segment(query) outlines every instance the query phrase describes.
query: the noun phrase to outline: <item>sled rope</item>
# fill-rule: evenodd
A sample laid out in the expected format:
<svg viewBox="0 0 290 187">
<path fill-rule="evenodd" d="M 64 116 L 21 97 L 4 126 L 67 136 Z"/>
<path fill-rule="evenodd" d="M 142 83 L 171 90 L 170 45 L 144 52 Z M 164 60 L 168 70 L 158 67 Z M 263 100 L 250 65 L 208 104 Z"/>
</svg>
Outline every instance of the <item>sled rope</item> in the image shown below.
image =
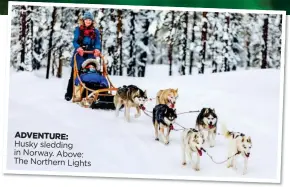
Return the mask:
<svg viewBox="0 0 290 187">
<path fill-rule="evenodd" d="M 189 128 L 185 128 L 185 127 L 181 125 L 176 122 L 174 122 L 174 123 L 184 129 L 181 130 L 184 130 Z"/>
<path fill-rule="evenodd" d="M 146 115 L 151 118 L 153 117 L 146 112 L 148 112 L 152 113 L 152 112 L 145 110 L 147 109 L 142 109 L 142 110 L 144 113 Z"/>
<path fill-rule="evenodd" d="M 197 110 L 196 110 L 194 111 L 183 112 L 176 114 L 179 115 L 190 113 L 197 113 L 201 111 Z"/>
<path fill-rule="evenodd" d="M 241 153 L 239 151 L 233 155 L 229 157 L 225 160 L 220 162 L 216 162 L 210 154 L 208 154 L 208 152 L 203 148 L 201 148 L 203 152 L 204 151 L 206 153 L 215 164 L 222 164 L 226 162 L 233 157 L 239 154 Z"/>
<path fill-rule="evenodd" d="M 176 124 L 184 129 L 177 129 L 173 127 L 173 124 L 171 130 L 178 131 L 186 129 L 186 128 L 180 125 L 176 122 L 173 123 Z M 151 118 L 153 117 L 147 113 L 149 112 L 151 113 L 153 112 L 146 110 L 145 108 L 141 110 L 144 112 L 145 116 L 146 115 Z"/>
</svg>

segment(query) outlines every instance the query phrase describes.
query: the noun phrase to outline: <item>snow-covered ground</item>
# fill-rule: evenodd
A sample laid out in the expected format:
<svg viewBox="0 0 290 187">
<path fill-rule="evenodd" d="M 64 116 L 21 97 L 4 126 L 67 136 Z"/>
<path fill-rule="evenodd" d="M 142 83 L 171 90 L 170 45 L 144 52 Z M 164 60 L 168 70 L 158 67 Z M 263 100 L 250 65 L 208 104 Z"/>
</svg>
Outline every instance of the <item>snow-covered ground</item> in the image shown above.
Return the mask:
<svg viewBox="0 0 290 187">
<path fill-rule="evenodd" d="M 136 111 L 131 112 L 132 119 L 131 123 L 126 123 L 122 112 L 117 119 L 112 111 L 106 111 L 86 109 L 64 100 L 64 95 L 70 69 L 65 69 L 63 80 L 53 77 L 48 80 L 44 79 L 45 71 L 32 73 L 24 72 L 11 72 L 10 83 L 8 142 L 8 156 L 7 169 L 12 170 L 86 172 L 117 174 L 139 174 L 169 177 L 196 177 L 222 179 L 226 178 L 236 180 L 250 178 L 259 180 L 278 179 L 279 163 L 278 153 L 280 144 L 278 133 L 281 126 L 279 119 L 281 115 L 280 99 L 280 70 L 253 70 L 214 74 L 187 76 L 167 76 L 169 69 L 155 65 L 147 67 L 149 70 L 146 78 L 111 77 L 113 83 L 117 86 L 136 84 L 141 88 L 147 90 L 149 97 L 154 97 L 158 90 L 171 87 L 179 89 L 179 96 L 176 107 L 178 113 L 190 110 L 199 110 L 203 107 L 214 107 L 219 117 L 219 122 L 225 122 L 230 130 L 242 132 L 252 137 L 253 146 L 248 168 L 248 174 L 242 177 L 242 159 L 238 163 L 238 171 L 226 168 L 226 163 L 218 165 L 213 163 L 205 153 L 201 159 L 201 169 L 198 173 L 189 166 L 181 166 L 180 131 L 172 133 L 170 145 L 166 146 L 154 140 L 154 130 L 150 118 L 144 114 L 136 120 L 133 116 Z M 92 167 L 43 166 L 31 165 L 15 165 L 13 157 L 15 131 L 34 132 L 62 132 L 68 134 L 70 142 L 74 144 L 73 152 L 84 152 L 83 159 L 91 161 Z M 217 162 L 227 158 L 227 142 L 222 136 L 218 136 L 215 148 L 205 147 Z M 197 113 L 179 115 L 177 122 L 186 127 L 194 127 Z M 146 105 L 148 110 L 152 110 L 155 102 L 153 101 Z"/>
</svg>

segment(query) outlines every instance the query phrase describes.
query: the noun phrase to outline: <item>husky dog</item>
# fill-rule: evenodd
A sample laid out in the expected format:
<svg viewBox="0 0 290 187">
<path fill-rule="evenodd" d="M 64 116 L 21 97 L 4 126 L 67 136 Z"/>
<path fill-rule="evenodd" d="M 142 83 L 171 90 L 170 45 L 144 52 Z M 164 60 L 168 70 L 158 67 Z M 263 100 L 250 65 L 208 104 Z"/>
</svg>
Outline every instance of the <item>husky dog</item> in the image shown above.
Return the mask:
<svg viewBox="0 0 290 187">
<path fill-rule="evenodd" d="M 164 144 L 167 145 L 169 142 L 169 137 L 170 131 L 171 131 L 173 126 L 172 125 L 177 117 L 176 112 L 176 110 L 168 107 L 166 104 L 158 104 L 160 105 L 156 105 L 153 110 L 153 123 L 155 131 L 155 140 L 158 141 L 159 141 L 158 131 L 162 132 L 161 133 Z M 167 131 L 166 135 L 165 137 L 164 131 L 166 127 Z"/>
<path fill-rule="evenodd" d="M 218 119 L 214 109 L 208 108 L 203 108 L 200 112 L 196 120 L 196 129 L 197 129 L 203 133 L 203 131 L 207 131 L 208 133 L 207 138 L 211 148 L 215 146 L 215 142 L 217 129 L 217 123 Z"/>
<path fill-rule="evenodd" d="M 160 90 L 157 92 L 156 101 L 156 105 L 161 104 L 166 104 L 171 108 L 175 108 L 176 99 L 178 98 L 178 87 L 177 89 L 173 89 L 169 88 L 170 89 Z"/>
<path fill-rule="evenodd" d="M 228 156 L 228 157 L 232 157 L 228 160 L 227 166 L 228 168 L 232 167 L 236 170 L 237 169 L 236 164 L 236 157 L 241 154 L 244 159 L 244 167 L 243 174 L 245 174 L 247 173 L 247 169 L 248 161 L 250 154 L 252 146 L 252 142 L 251 137 L 239 132 L 234 132 L 228 131 L 225 125 L 223 123 L 222 128 L 222 132 L 225 137 L 230 140 L 229 141 Z"/>
<path fill-rule="evenodd" d="M 182 133 L 182 165 L 186 165 L 186 157 L 189 159 L 192 165 L 192 168 L 199 172 L 200 168 L 200 158 L 202 155 L 202 147 L 205 141 L 202 133 L 197 130 L 193 128 L 189 129 L 185 129 Z M 197 154 L 197 159 L 195 165 L 192 158 L 194 152 L 198 153 Z"/>
<path fill-rule="evenodd" d="M 131 107 L 135 107 L 137 111 L 137 114 L 135 114 L 135 118 L 136 118 L 140 117 L 141 113 L 140 109 L 144 109 L 144 105 L 147 100 L 147 97 L 146 90 L 144 91 L 137 87 L 138 86 L 133 85 L 125 86 L 118 88 L 116 95 L 114 97 L 114 104 L 116 108 L 116 116 L 120 115 L 119 114 L 119 110 L 123 104 L 125 109 L 124 113 L 127 121 L 129 122 L 130 120 L 130 109 Z"/>
</svg>

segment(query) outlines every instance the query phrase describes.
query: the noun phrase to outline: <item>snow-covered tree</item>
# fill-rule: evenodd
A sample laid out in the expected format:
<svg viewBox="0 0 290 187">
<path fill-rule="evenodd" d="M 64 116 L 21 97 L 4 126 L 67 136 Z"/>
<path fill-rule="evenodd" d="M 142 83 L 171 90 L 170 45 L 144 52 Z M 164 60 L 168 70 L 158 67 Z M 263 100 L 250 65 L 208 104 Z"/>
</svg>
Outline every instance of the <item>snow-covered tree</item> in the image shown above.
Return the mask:
<svg viewBox="0 0 290 187">
<path fill-rule="evenodd" d="M 179 72 L 181 75 L 185 75 L 186 73 L 185 69 L 186 69 L 187 62 L 188 42 L 188 26 L 189 12 L 185 11 L 180 13 L 180 18 L 178 28 L 180 34 L 178 37 L 178 51 L 177 55 L 178 55 L 179 68 Z"/>
<path fill-rule="evenodd" d="M 270 14 L 268 20 L 269 18 L 268 35 L 268 43 L 267 41 L 268 49 L 267 62 L 268 62 L 269 68 L 278 68 L 280 67 L 281 55 L 281 33 L 282 17 L 283 16 L 279 15 Z"/>
<path fill-rule="evenodd" d="M 22 47 L 21 38 L 21 21 L 20 17 L 21 13 L 21 7 L 19 6 L 13 6 L 12 9 L 11 14 L 12 12 L 11 27 L 11 48 L 10 57 L 11 65 L 16 69 L 18 69 L 18 66 L 21 64 L 18 62 L 22 61 L 20 59 L 20 52 Z"/>
<path fill-rule="evenodd" d="M 85 8 L 59 7 L 23 6 L 12 6 L 11 33 L 11 65 L 18 70 L 34 70 L 43 67 L 50 69 L 49 74 L 60 76 L 60 68 L 69 64 L 73 50 L 73 32 L 85 10 L 92 12 L 96 20 L 101 36 L 102 52 L 106 59 L 109 74 L 116 75 L 137 76 L 141 77 L 146 75 L 146 64 L 160 64 L 169 65 L 169 74 L 172 75 L 174 65 L 179 66 L 179 74 L 183 75 L 194 72 L 203 73 L 210 71 L 214 73 L 236 70 L 240 68 L 279 68 L 281 57 L 281 38 L 282 16 L 271 14 L 267 15 L 257 14 L 210 12 L 188 12 L 164 10 L 134 10 L 126 9 L 122 10 L 102 8 L 101 9 Z"/>
<path fill-rule="evenodd" d="M 196 39 L 195 32 L 194 28 L 196 27 L 197 17 L 197 13 L 195 12 L 190 12 L 189 23 L 191 23 L 192 24 L 188 24 L 189 29 L 188 27 L 188 29 L 190 34 L 189 33 L 190 40 L 189 47 L 188 49 L 190 54 L 189 55 L 189 72 L 190 76 L 192 74 L 192 70 L 194 62 L 195 43 L 195 37 Z"/>
<path fill-rule="evenodd" d="M 247 28 L 249 32 L 250 37 L 249 38 L 249 46 L 248 44 L 249 52 L 249 62 L 248 67 L 253 67 L 257 68 L 261 66 L 262 62 L 262 52 L 264 45 L 264 41 L 262 36 L 263 32 L 262 28 L 264 23 L 264 15 L 254 14 L 246 14 L 248 15 L 245 15 L 249 17 L 247 27 L 249 28 Z"/>
</svg>

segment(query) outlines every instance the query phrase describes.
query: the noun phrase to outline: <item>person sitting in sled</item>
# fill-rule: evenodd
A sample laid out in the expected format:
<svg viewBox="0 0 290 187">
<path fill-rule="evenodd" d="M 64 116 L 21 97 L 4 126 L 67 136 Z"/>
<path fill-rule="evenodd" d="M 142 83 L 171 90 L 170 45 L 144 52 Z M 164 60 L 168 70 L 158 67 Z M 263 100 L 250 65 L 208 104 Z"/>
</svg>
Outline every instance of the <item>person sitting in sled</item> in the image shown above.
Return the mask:
<svg viewBox="0 0 290 187">
<path fill-rule="evenodd" d="M 75 82 L 76 96 L 74 99 L 75 102 L 79 102 L 84 98 L 86 97 L 86 91 L 83 91 L 81 94 L 80 84 L 80 80 L 84 83 L 86 87 L 96 90 L 98 89 L 107 88 L 109 87 L 109 84 L 107 80 L 104 76 L 101 75 L 101 66 L 99 62 L 95 59 L 88 59 L 83 62 L 81 72 L 79 78 L 76 78 Z M 92 92 L 88 91 L 88 95 L 89 94 Z"/>
<path fill-rule="evenodd" d="M 86 60 L 92 58 L 98 57 L 100 55 L 101 51 L 101 47 L 100 32 L 95 28 L 95 24 L 93 15 L 89 12 L 85 12 L 82 18 L 79 22 L 79 26 L 75 27 L 74 34 L 73 45 L 75 49 L 72 57 L 70 67 L 71 65 L 72 69 L 70 77 L 68 82 L 67 89 L 65 96 L 65 100 L 69 101 L 72 99 L 73 91 L 73 74 L 74 60 L 74 56 L 77 52 L 76 58 L 78 70 L 81 70 L 82 63 Z M 92 51 L 95 53 L 91 54 L 85 54 L 84 51 Z"/>
</svg>

